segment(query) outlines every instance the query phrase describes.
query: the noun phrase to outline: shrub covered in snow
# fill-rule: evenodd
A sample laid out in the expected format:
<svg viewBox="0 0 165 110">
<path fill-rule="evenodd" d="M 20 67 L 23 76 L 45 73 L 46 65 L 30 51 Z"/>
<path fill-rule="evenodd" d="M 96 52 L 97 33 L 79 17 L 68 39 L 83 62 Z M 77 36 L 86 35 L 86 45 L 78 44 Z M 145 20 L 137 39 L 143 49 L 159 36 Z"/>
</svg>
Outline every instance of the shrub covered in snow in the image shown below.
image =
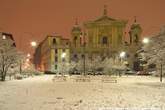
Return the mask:
<svg viewBox="0 0 165 110">
<path fill-rule="evenodd" d="M 144 45 L 142 48 L 144 51 L 142 54 L 144 59 L 147 60 L 149 66 L 151 64 L 156 64 L 156 66 L 159 74 L 160 68 L 161 63 L 162 64 L 164 69 L 165 61 L 165 42 L 164 44 L 165 40 L 165 25 L 163 28 L 162 26 L 161 32 L 156 35 L 152 35 L 154 36 L 149 37 L 149 43 Z"/>
</svg>

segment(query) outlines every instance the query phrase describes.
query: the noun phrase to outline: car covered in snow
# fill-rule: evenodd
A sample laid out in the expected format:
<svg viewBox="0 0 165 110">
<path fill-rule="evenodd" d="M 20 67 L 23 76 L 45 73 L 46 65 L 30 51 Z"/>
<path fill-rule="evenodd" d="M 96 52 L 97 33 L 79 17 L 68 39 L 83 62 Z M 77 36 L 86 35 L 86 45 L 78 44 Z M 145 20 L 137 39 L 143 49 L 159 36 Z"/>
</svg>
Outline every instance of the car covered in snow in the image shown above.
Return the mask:
<svg viewBox="0 0 165 110">
<path fill-rule="evenodd" d="M 130 69 L 126 69 L 124 74 L 127 75 L 136 75 L 136 71 Z"/>
</svg>

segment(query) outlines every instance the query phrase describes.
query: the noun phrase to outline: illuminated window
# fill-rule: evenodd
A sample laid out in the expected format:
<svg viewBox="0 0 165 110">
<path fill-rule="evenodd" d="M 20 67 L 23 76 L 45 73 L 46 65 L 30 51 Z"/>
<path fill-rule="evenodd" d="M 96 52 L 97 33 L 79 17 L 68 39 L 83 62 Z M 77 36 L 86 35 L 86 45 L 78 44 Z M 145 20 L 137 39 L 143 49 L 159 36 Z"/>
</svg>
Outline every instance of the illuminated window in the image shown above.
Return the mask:
<svg viewBox="0 0 165 110">
<path fill-rule="evenodd" d="M 2 39 L 6 39 L 6 36 L 4 35 L 3 34 Z"/>
</svg>

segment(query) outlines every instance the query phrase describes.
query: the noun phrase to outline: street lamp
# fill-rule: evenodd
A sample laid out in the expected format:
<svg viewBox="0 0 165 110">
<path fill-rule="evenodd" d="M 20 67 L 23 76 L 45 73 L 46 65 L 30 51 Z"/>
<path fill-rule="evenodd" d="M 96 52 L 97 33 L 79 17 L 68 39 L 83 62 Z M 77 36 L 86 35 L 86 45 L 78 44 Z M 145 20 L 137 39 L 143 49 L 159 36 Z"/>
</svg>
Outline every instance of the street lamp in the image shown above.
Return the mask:
<svg viewBox="0 0 165 110">
<path fill-rule="evenodd" d="M 79 37 L 83 37 L 83 41 L 82 46 L 83 44 L 83 63 L 84 71 L 84 75 L 86 75 L 86 74 L 85 71 L 86 73 L 86 68 L 85 67 L 86 63 L 85 58 L 86 60 L 85 55 L 85 48 L 86 44 L 85 39 L 86 33 L 85 32 L 80 34 L 82 35 Z"/>
<path fill-rule="evenodd" d="M 61 74 L 64 75 L 65 69 L 66 68 L 68 67 L 65 67 L 65 62 L 66 52 L 63 52 L 61 55 L 61 60 L 62 58 L 61 63 L 61 70 L 59 70 L 63 73 Z"/>
<path fill-rule="evenodd" d="M 27 57 L 30 57 L 31 56 L 29 52 L 27 55 Z"/>
<path fill-rule="evenodd" d="M 36 47 L 37 46 L 37 42 L 35 41 L 34 41 L 30 42 L 30 43 L 32 47 Z"/>
<path fill-rule="evenodd" d="M 122 51 L 119 56 L 121 57 L 119 58 L 124 58 L 126 56 L 126 52 Z"/>
<path fill-rule="evenodd" d="M 149 43 L 149 39 L 147 38 L 145 38 L 141 41 L 145 44 L 148 44 Z"/>
<path fill-rule="evenodd" d="M 61 57 L 64 58 L 65 58 L 66 54 L 65 52 L 63 53 L 62 53 Z"/>
<path fill-rule="evenodd" d="M 6 39 L 6 35 L 3 35 L 2 38 L 4 41 Z"/>
</svg>

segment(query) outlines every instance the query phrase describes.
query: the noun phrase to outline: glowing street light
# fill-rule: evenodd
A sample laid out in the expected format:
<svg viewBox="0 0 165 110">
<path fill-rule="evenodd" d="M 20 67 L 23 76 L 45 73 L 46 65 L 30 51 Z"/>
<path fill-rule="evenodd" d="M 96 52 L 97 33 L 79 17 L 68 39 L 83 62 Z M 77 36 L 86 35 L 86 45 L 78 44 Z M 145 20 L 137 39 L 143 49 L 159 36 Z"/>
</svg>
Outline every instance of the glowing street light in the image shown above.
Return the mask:
<svg viewBox="0 0 165 110">
<path fill-rule="evenodd" d="M 30 57 L 31 56 L 29 52 L 27 55 L 27 57 Z"/>
<path fill-rule="evenodd" d="M 65 52 L 63 53 L 62 53 L 61 57 L 64 58 L 65 58 L 66 54 Z"/>
<path fill-rule="evenodd" d="M 2 39 L 5 40 L 6 38 L 5 34 L 4 36 L 3 34 Z"/>
<path fill-rule="evenodd" d="M 26 62 L 29 62 L 31 60 L 28 58 L 27 57 Z"/>
<path fill-rule="evenodd" d="M 120 57 L 123 58 L 126 56 L 126 51 L 125 53 L 124 51 L 120 53 Z"/>
<path fill-rule="evenodd" d="M 38 44 L 34 41 L 32 41 L 31 44 L 32 47 L 36 47 L 37 45 Z"/>
<path fill-rule="evenodd" d="M 149 39 L 148 38 L 144 38 L 142 42 L 145 44 L 148 44 L 149 43 Z"/>
</svg>

